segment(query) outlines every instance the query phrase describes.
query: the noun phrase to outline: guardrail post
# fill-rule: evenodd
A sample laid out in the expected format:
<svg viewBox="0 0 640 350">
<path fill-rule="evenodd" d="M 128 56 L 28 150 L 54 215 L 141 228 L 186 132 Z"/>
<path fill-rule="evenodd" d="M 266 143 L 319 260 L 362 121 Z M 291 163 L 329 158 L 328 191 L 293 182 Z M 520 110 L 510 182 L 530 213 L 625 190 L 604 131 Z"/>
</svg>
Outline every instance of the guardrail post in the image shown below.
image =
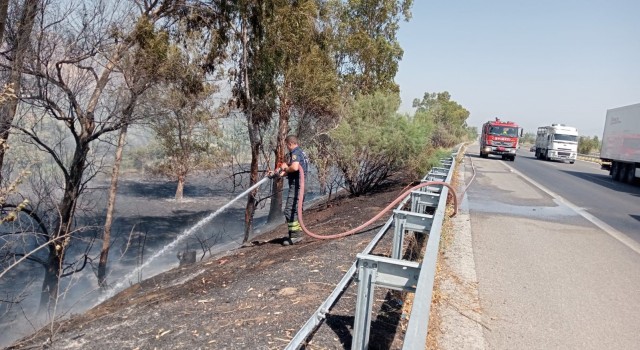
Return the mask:
<svg viewBox="0 0 640 350">
<path fill-rule="evenodd" d="M 393 210 L 395 223 L 394 234 L 392 242 L 392 249 L 391 258 L 396 259 L 401 259 L 404 240 L 404 235 L 406 231 L 410 231 L 422 233 L 426 233 L 430 230 L 433 220 L 433 215 L 409 212 L 410 211 L 397 210 Z"/>
<path fill-rule="evenodd" d="M 394 258 L 399 259 L 401 254 L 404 241 L 404 236 L 406 219 L 406 215 L 400 214 L 397 216 L 394 209 L 394 235 L 392 241 L 392 252 L 391 257 Z"/>
<path fill-rule="evenodd" d="M 356 303 L 355 317 L 354 321 L 352 343 L 351 350 L 362 349 L 367 349 L 368 347 L 371 319 L 371 315 L 374 293 L 374 285 L 376 276 L 377 264 L 358 258 L 358 275 L 357 279 L 358 283 L 358 293 Z"/>
<path fill-rule="evenodd" d="M 377 285 L 391 289 L 409 292 L 415 292 L 420 272 L 420 263 L 411 261 L 391 259 L 392 258 L 363 254 L 357 254 L 358 278 L 358 293 L 357 297 L 351 350 L 363 350 L 368 348 L 371 322 L 371 316 L 373 304 L 375 287 Z"/>
<path fill-rule="evenodd" d="M 425 213 L 427 207 L 437 208 L 438 203 L 440 194 L 436 193 L 426 192 L 415 190 L 410 193 L 411 205 L 411 211 L 418 213 Z"/>
</svg>

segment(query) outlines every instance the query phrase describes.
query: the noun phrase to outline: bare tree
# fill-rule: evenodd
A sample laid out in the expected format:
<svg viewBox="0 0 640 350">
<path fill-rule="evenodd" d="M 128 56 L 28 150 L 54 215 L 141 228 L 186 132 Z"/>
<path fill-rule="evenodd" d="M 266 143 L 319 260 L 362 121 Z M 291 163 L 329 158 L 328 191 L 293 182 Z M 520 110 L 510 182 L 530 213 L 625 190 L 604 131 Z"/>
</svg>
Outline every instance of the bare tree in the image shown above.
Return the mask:
<svg viewBox="0 0 640 350">
<path fill-rule="evenodd" d="M 40 304 L 42 308 L 56 300 L 59 280 L 64 265 L 65 253 L 75 229 L 75 213 L 80 196 L 92 176 L 88 171 L 93 171 L 91 145 L 107 134 L 120 129 L 124 124 L 120 114 L 109 113 L 102 96 L 111 83 L 111 78 L 124 55 L 136 42 L 137 28 L 122 28 L 121 23 L 132 23 L 123 18 L 143 18 L 153 24 L 169 10 L 165 5 L 154 2 L 148 6 L 126 7 L 122 2 L 96 1 L 82 6 L 69 2 L 65 8 L 45 4 L 43 11 L 51 11 L 42 17 L 34 45 L 35 55 L 22 71 L 30 78 L 32 95 L 22 98 L 34 109 L 13 125 L 36 147 L 47 154 L 57 166 L 63 177 L 62 192 L 56 206 L 57 216 L 53 222 L 48 245 L 48 254 Z M 44 135 L 47 125 L 66 129 L 67 140 L 52 143 Z M 137 15 L 132 14 L 136 8 L 142 11 Z"/>
<path fill-rule="evenodd" d="M 9 74 L 8 86 L 12 89 L 16 96 L 0 106 L 0 144 L 6 144 L 13 119 L 15 115 L 19 97 L 21 93 L 21 80 L 23 64 L 29 48 L 31 35 L 40 0 L 25 0 L 22 9 L 20 19 L 18 23 L 16 39 L 10 60 L 10 64 L 8 64 Z M 7 0 L 0 4 L 0 19 L 6 19 L 7 7 Z M 5 152 L 5 147 L 0 147 L 0 169 L 1 171 L 4 162 Z M 1 22 L 2 30 L 2 35 L 4 35 L 5 20 Z M 0 183 L 2 180 L 2 172 L 0 171 Z M 0 44 L 3 38 L 0 34 Z"/>
<path fill-rule="evenodd" d="M 106 274 L 112 227 L 120 167 L 128 129 L 131 124 L 145 118 L 143 114 L 134 115 L 137 105 L 141 97 L 151 88 L 174 74 L 172 67 L 177 65 L 179 57 L 172 53 L 167 31 L 157 30 L 147 21 L 143 18 L 138 22 L 137 29 L 139 33 L 136 45 L 124 56 L 119 68 L 125 86 L 123 90 L 124 100 L 121 107 L 118 99 L 116 103 L 117 109 L 114 113 L 121 113 L 122 123 L 119 133 L 112 172 L 103 236 L 102 248 L 98 265 L 98 283 L 102 288 L 106 288 Z"/>
<path fill-rule="evenodd" d="M 196 86 L 192 80 L 188 85 L 175 86 L 162 90 L 162 96 L 159 100 L 164 110 L 156 114 L 154 119 L 151 123 L 161 144 L 165 157 L 156 165 L 155 169 L 158 173 L 178 182 L 174 198 L 180 202 L 183 198 L 184 186 L 189 175 L 193 172 L 199 170 L 209 170 L 216 166 L 220 151 L 216 146 L 216 138 L 219 133 L 217 121 L 220 117 L 214 109 L 206 103 L 212 94 L 218 90 L 214 87 L 204 83 L 204 76 L 191 77 L 202 85 L 194 90 L 188 91 Z"/>
</svg>

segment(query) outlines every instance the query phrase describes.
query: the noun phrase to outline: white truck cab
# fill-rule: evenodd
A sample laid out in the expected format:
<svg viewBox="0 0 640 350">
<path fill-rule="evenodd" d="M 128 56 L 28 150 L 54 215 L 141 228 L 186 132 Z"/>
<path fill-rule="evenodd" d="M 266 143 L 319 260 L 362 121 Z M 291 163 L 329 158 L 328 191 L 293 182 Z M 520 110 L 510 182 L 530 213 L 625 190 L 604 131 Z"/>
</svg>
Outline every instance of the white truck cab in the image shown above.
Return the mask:
<svg viewBox="0 0 640 350">
<path fill-rule="evenodd" d="M 535 154 L 538 159 L 567 161 L 572 165 L 577 158 L 578 151 L 578 141 L 579 135 L 577 129 L 563 124 L 553 124 L 550 126 L 539 127 L 537 131 L 535 148 Z"/>
</svg>

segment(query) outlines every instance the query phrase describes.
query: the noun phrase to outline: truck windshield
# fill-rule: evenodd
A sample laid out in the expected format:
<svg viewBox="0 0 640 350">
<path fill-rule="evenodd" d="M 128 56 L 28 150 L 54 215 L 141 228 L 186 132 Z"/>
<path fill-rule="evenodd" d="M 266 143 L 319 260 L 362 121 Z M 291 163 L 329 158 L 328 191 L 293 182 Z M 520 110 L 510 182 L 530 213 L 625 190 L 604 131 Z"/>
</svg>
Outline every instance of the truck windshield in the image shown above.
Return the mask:
<svg viewBox="0 0 640 350">
<path fill-rule="evenodd" d="M 517 137 L 518 135 L 518 129 L 519 128 L 515 127 L 492 126 L 491 126 L 489 130 L 489 134 L 493 135 L 497 135 L 511 137 Z"/>
<path fill-rule="evenodd" d="M 577 143 L 578 141 L 578 137 L 579 136 L 575 135 L 556 134 L 555 133 L 554 138 L 557 141 L 569 142 L 573 142 Z"/>
</svg>

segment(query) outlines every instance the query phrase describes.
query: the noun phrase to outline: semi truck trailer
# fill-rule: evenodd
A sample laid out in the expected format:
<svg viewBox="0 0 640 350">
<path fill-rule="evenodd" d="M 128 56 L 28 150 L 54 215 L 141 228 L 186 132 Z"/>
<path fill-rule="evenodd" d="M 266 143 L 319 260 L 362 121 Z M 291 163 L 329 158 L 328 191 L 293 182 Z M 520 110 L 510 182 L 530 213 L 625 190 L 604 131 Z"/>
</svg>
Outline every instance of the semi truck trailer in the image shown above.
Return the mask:
<svg viewBox="0 0 640 350">
<path fill-rule="evenodd" d="M 631 105 L 607 110 L 600 155 L 603 169 L 608 169 L 610 174 L 614 180 L 629 183 L 635 182 L 640 175 L 640 103 Z"/>
</svg>

